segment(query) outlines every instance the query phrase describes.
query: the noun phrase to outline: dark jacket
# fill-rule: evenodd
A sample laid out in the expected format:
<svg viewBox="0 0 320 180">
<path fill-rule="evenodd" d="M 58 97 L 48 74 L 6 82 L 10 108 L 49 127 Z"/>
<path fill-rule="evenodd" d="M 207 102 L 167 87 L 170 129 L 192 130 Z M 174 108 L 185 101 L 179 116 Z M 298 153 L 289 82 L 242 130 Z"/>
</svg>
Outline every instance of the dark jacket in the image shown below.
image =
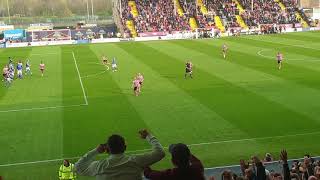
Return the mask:
<svg viewBox="0 0 320 180">
<path fill-rule="evenodd" d="M 159 171 L 153 170 L 149 168 L 146 168 L 144 172 L 145 177 L 151 180 L 187 180 L 185 179 L 192 180 L 205 180 L 204 173 L 204 168 L 200 160 L 196 158 L 196 157 L 192 155 L 190 160 L 191 164 L 189 167 L 189 168 L 182 170 L 184 169 L 175 168 Z"/>
</svg>

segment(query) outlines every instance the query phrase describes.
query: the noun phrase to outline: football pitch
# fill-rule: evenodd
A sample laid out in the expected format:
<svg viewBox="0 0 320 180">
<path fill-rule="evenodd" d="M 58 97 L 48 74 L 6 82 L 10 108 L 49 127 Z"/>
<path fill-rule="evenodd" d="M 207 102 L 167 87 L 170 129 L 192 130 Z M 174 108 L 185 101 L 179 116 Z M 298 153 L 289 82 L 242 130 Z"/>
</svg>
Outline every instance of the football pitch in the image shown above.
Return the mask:
<svg viewBox="0 0 320 180">
<path fill-rule="evenodd" d="M 320 120 L 320 40 L 320 32 L 308 32 L 277 35 L 231 37 L 212 40 L 185 40 L 113 43 L 105 44 L 75 45 L 6 49 L 0 49 L 0 64 L 2 68 L 10 55 L 16 60 L 30 58 L 33 77 L 26 76 L 21 80 L 15 80 L 9 88 L 0 85 L 0 117 L 1 121 L 0 142 L 0 174 L 7 180 L 16 180 L 57 179 L 59 167 L 65 157 L 74 162 L 80 156 L 104 142 L 111 133 L 119 133 L 125 137 L 129 153 L 133 154 L 147 151 L 151 148 L 147 143 L 139 138 L 137 133 L 139 129 L 147 128 L 156 136 L 165 147 L 172 143 L 182 142 L 190 145 L 191 151 L 203 161 L 205 167 L 210 167 L 237 164 L 241 158 L 247 159 L 255 153 L 261 157 L 268 151 L 278 159 L 279 150 L 286 148 L 290 158 L 300 158 L 306 153 L 319 156 Z M 144 74 L 145 79 L 141 96 L 135 98 L 131 86 L 133 77 L 139 72 Z M 102 64 L 100 59 L 102 55 L 117 58 L 119 71 L 113 72 Z M 194 66 L 194 79 L 184 79 L 185 60 L 191 60 Z M 166 152 L 166 158 L 154 166 L 158 168 L 171 167 L 170 154 Z M 279 50 L 284 56 L 283 69 L 277 70 L 276 54 Z M 225 42 L 229 48 L 226 61 L 222 56 L 221 47 Z M 46 65 L 45 75 L 41 77 L 38 66 L 42 59 Z"/>
</svg>

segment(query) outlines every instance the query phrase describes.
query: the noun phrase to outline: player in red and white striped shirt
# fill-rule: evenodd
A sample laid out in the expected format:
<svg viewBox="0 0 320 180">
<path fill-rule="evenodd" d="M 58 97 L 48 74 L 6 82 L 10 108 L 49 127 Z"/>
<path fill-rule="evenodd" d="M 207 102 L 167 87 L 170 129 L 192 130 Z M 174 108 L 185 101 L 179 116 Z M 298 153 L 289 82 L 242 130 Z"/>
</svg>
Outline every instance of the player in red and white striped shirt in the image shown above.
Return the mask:
<svg viewBox="0 0 320 180">
<path fill-rule="evenodd" d="M 277 57 L 278 67 L 279 71 L 282 67 L 283 55 L 283 54 L 279 52 L 278 51 L 276 58 Z"/>
<path fill-rule="evenodd" d="M 41 61 L 40 65 L 39 65 L 42 77 L 43 77 L 45 68 L 45 64 Z"/>
</svg>

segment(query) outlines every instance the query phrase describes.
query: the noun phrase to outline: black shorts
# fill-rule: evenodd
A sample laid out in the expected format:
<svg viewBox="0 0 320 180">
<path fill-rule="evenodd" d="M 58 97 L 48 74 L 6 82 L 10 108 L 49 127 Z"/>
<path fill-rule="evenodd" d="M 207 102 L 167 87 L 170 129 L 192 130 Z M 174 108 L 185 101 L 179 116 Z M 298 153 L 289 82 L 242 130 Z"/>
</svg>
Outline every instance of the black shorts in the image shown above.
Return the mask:
<svg viewBox="0 0 320 180">
<path fill-rule="evenodd" d="M 140 81 L 139 84 L 142 85 L 144 83 Z"/>
<path fill-rule="evenodd" d="M 134 91 L 136 91 L 138 88 L 139 87 L 134 87 Z"/>
<path fill-rule="evenodd" d="M 278 60 L 278 64 L 282 63 L 282 60 Z"/>
<path fill-rule="evenodd" d="M 188 68 L 186 68 L 186 73 L 191 73 L 192 71 L 192 69 Z"/>
<path fill-rule="evenodd" d="M 3 74 L 3 77 L 6 78 L 7 74 Z"/>
</svg>

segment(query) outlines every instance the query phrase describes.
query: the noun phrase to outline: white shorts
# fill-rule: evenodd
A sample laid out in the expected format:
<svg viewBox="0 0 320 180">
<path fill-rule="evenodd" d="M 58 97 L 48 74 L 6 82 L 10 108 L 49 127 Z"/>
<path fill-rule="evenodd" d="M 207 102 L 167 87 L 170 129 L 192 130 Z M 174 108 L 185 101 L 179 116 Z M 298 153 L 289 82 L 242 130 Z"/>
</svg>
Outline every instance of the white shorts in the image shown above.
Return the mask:
<svg viewBox="0 0 320 180">
<path fill-rule="evenodd" d="M 18 70 L 17 73 L 18 76 L 21 76 L 23 74 L 22 71 L 23 70 Z"/>
<path fill-rule="evenodd" d="M 112 69 L 113 69 L 117 68 L 117 64 L 112 64 Z"/>
<path fill-rule="evenodd" d="M 31 70 L 30 67 L 26 67 L 26 70 L 27 72 Z"/>
</svg>

